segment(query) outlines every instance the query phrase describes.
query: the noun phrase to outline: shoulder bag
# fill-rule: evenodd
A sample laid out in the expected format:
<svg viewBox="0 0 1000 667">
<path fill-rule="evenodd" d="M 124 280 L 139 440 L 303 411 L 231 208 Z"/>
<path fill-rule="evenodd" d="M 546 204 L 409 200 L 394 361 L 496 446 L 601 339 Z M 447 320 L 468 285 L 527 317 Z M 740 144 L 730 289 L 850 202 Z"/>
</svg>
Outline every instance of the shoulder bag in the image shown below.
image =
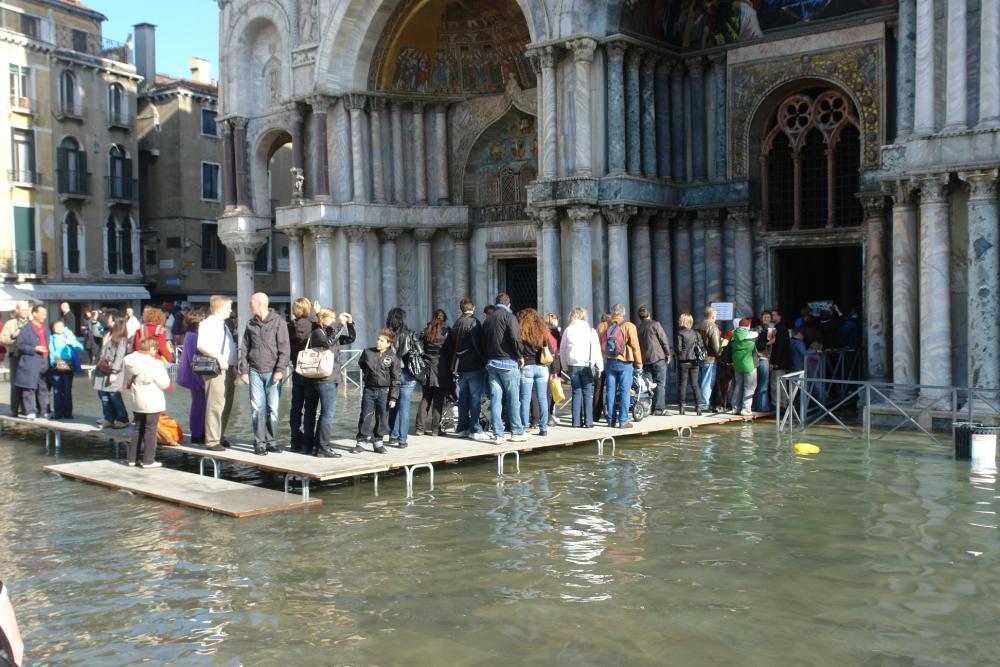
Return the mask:
<svg viewBox="0 0 1000 667">
<path fill-rule="evenodd" d="M 538 356 L 538 360 L 541 365 L 548 366 L 552 364 L 554 360 L 554 356 L 549 348 L 548 341 L 543 344 Z"/>
<path fill-rule="evenodd" d="M 324 379 L 330 376 L 334 371 L 336 360 L 336 354 L 330 349 L 312 349 L 307 341 L 306 347 L 298 354 L 295 365 L 295 372 L 301 376 L 310 379 Z"/>
<path fill-rule="evenodd" d="M 200 376 L 214 376 L 221 373 L 221 367 L 217 359 L 200 353 L 196 351 L 192 358 L 191 364 L 192 372 Z M 224 352 L 226 331 L 223 330 L 222 346 L 220 350 L 220 355 Z"/>
</svg>

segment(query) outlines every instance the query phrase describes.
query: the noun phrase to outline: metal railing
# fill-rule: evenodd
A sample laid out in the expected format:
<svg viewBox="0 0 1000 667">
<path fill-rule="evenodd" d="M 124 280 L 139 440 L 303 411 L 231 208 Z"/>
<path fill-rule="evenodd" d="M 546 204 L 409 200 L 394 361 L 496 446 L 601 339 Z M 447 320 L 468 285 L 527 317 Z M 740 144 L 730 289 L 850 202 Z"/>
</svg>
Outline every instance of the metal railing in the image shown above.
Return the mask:
<svg viewBox="0 0 1000 667">
<path fill-rule="evenodd" d="M 8 169 L 8 181 L 13 183 L 22 184 L 39 185 L 42 181 L 41 174 L 38 172 L 30 170 L 16 169 Z"/>
<path fill-rule="evenodd" d="M 118 110 L 108 110 L 108 123 L 109 127 L 115 127 L 129 129 L 131 128 L 131 115 L 128 109 L 122 109 Z"/>
<path fill-rule="evenodd" d="M 949 425 L 961 421 L 973 422 L 986 419 L 1000 422 L 1000 389 L 912 384 L 808 377 L 804 370 L 780 376 L 776 398 L 776 424 L 778 432 L 801 433 L 818 425 L 834 425 L 853 437 L 875 440 L 882 439 L 904 428 L 917 431 L 939 444 L 944 444 L 934 434 L 933 419 L 946 419 Z M 893 424 L 873 436 L 873 422 L 876 417 Z"/>
<path fill-rule="evenodd" d="M 68 118 L 83 119 L 87 111 L 81 101 L 77 100 L 72 101 L 60 101 L 57 108 L 59 114 L 63 117 Z"/>
<path fill-rule="evenodd" d="M 33 113 L 34 109 L 34 102 L 30 97 L 12 94 L 10 97 L 10 106 L 13 111 L 17 111 Z"/>
<path fill-rule="evenodd" d="M 91 174 L 75 170 L 57 169 L 57 190 L 59 194 L 66 195 L 89 196 L 91 193 L 90 184 Z"/>
<path fill-rule="evenodd" d="M 137 179 L 105 176 L 107 197 L 110 200 L 129 202 L 135 201 L 137 192 Z"/>
<path fill-rule="evenodd" d="M 44 275 L 48 273 L 48 255 L 44 252 L 27 250 L 29 251 L 0 251 L 0 272 L 7 274 L 25 274 Z"/>
</svg>

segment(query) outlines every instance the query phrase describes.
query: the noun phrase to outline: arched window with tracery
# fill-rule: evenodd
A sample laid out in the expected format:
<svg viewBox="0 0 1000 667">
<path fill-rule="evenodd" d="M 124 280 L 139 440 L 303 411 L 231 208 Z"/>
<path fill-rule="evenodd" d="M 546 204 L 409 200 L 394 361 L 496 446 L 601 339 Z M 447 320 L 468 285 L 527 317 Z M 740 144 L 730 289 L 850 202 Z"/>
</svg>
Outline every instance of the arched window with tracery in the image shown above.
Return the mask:
<svg viewBox="0 0 1000 667">
<path fill-rule="evenodd" d="M 852 103 L 846 95 L 837 90 L 809 90 L 790 95 L 781 102 L 765 126 L 760 158 L 761 168 L 763 225 L 769 230 L 794 230 L 856 226 L 862 223 L 862 209 L 857 197 L 861 152 L 859 123 Z"/>
</svg>

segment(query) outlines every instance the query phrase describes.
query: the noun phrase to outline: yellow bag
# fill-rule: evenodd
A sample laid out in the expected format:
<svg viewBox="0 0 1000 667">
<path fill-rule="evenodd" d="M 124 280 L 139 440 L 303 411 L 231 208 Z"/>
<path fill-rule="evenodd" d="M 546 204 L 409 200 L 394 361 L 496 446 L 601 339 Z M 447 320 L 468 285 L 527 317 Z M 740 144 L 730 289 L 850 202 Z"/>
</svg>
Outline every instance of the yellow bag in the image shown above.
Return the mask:
<svg viewBox="0 0 1000 667">
<path fill-rule="evenodd" d="M 554 378 L 550 377 L 549 384 L 550 392 L 553 399 L 556 403 L 560 403 L 566 400 L 566 397 L 560 379 L 557 377 Z"/>
</svg>

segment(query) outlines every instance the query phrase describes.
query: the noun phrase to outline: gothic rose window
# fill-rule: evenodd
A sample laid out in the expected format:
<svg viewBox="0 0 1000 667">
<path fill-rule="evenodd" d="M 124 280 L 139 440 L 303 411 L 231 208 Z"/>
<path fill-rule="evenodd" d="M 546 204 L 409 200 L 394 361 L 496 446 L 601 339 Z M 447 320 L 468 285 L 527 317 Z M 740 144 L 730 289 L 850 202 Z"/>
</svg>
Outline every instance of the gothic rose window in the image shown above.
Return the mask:
<svg viewBox="0 0 1000 667">
<path fill-rule="evenodd" d="M 765 229 L 776 231 L 859 226 L 862 220 L 862 209 L 857 197 L 861 153 L 859 123 L 851 100 L 838 90 L 800 92 L 789 96 L 780 103 L 764 128 L 760 154 L 763 222 Z"/>
</svg>

